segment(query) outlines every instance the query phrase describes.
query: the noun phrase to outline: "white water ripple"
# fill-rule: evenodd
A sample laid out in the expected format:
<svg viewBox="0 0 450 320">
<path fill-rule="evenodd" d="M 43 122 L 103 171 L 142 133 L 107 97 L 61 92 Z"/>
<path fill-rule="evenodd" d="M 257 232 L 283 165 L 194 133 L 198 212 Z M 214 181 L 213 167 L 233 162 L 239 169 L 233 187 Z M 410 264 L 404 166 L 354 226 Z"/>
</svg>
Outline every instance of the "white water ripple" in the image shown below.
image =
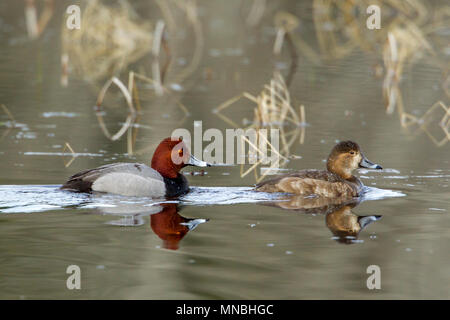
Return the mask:
<svg viewBox="0 0 450 320">
<path fill-rule="evenodd" d="M 58 185 L 0 185 L 0 213 L 25 213 L 42 212 L 52 210 L 60 210 L 67 207 L 83 209 L 110 208 L 129 206 L 139 210 L 155 206 L 161 203 L 166 203 L 170 202 L 185 205 L 196 205 L 200 206 L 209 205 L 224 205 L 250 203 L 256 203 L 270 201 L 276 201 L 282 195 L 278 193 L 266 193 L 253 191 L 251 187 L 191 187 L 189 193 L 175 200 L 155 199 L 144 197 L 128 197 L 109 194 L 92 194 L 76 193 L 60 190 Z M 365 187 L 366 192 L 361 201 L 370 200 L 378 200 L 388 198 L 406 196 L 401 192 L 370 187 Z"/>
</svg>

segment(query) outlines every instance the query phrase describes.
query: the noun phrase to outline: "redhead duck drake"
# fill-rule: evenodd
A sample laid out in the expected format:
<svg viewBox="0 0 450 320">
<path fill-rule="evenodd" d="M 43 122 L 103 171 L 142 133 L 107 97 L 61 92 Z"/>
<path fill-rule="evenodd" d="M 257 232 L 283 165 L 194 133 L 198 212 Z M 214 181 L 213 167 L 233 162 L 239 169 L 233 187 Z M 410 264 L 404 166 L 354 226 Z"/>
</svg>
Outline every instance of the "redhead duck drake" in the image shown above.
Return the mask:
<svg viewBox="0 0 450 320">
<path fill-rule="evenodd" d="M 181 138 L 177 139 L 170 138 L 166 138 L 159 144 L 154 153 L 151 163 L 151 167 L 140 163 L 114 163 L 83 171 L 71 176 L 61 189 L 69 190 L 79 192 L 103 192 L 117 194 L 127 196 L 145 196 L 154 198 L 163 197 L 174 197 L 187 193 L 189 189 L 187 179 L 179 172 L 184 166 L 191 165 L 201 167 L 206 167 L 211 165 L 195 158 L 189 151 Z"/>
<path fill-rule="evenodd" d="M 357 197 L 361 195 L 364 186 L 358 178 L 352 175 L 353 170 L 360 168 L 382 169 L 382 167 L 369 161 L 364 155 L 357 143 L 350 141 L 344 141 L 337 144 L 332 150 L 327 160 L 327 170 L 302 170 L 270 180 L 264 181 L 256 186 L 256 191 L 269 192 L 282 192 L 302 195 L 306 196 L 311 195 L 333 198 L 342 198 Z"/>
</svg>

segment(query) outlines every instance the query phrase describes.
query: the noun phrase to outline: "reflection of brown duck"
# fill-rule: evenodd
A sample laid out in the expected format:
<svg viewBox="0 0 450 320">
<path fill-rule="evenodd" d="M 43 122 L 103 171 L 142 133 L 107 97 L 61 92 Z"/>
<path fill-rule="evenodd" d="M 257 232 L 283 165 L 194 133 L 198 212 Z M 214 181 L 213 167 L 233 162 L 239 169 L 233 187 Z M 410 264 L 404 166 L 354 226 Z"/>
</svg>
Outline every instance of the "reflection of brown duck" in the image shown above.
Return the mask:
<svg viewBox="0 0 450 320">
<path fill-rule="evenodd" d="M 381 215 L 359 216 L 353 213 L 351 209 L 357 206 L 360 203 L 354 199 L 347 201 L 339 202 L 339 199 L 319 197 L 289 196 L 277 202 L 272 202 L 269 205 L 281 208 L 287 210 L 292 210 L 307 214 L 322 214 L 326 215 L 326 225 L 335 236 L 337 241 L 341 243 L 351 244 L 356 240 L 361 230 L 371 223 L 380 219 Z"/>
<path fill-rule="evenodd" d="M 353 205 L 344 205 L 339 209 L 326 215 L 326 224 L 332 233 L 336 236 L 336 240 L 341 243 L 350 244 L 354 242 L 357 238 L 361 230 L 371 223 L 380 219 L 381 215 L 359 216 L 353 213 L 351 209 L 355 206 Z"/>
<path fill-rule="evenodd" d="M 265 204 L 277 207 L 288 210 L 293 210 L 304 213 L 309 214 L 326 214 L 334 211 L 347 204 L 353 204 L 356 206 L 358 203 L 358 199 L 350 199 L 346 200 L 334 198 L 318 197 L 306 197 L 302 195 L 286 195 L 276 202 L 266 203 Z"/>
<path fill-rule="evenodd" d="M 183 217 L 179 215 L 177 205 L 173 203 L 166 203 L 159 205 L 163 208 L 161 212 L 154 214 L 150 216 L 150 224 L 152 229 L 163 241 L 164 248 L 172 250 L 178 250 L 180 240 L 190 231 L 194 229 L 199 224 L 208 221 L 208 219 L 192 219 Z"/>
</svg>

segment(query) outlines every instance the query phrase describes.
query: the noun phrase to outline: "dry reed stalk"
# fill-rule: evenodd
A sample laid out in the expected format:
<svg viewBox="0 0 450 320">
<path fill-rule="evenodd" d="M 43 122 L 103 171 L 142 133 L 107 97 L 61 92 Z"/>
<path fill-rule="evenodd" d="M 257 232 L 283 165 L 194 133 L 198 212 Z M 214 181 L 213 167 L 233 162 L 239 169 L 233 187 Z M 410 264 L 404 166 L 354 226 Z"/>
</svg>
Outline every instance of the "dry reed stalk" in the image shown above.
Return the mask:
<svg viewBox="0 0 450 320">
<path fill-rule="evenodd" d="M 277 32 L 273 50 L 274 54 L 277 55 L 281 53 L 282 47 L 285 41 L 291 58 L 291 62 L 288 75 L 287 73 L 286 82 L 288 88 L 292 81 L 294 75 L 297 70 L 298 53 L 297 52 L 298 49 L 294 41 L 294 30 L 298 27 L 299 23 L 298 18 L 286 12 L 281 11 L 276 14 L 274 19 L 274 23 L 278 31 Z M 303 47 L 299 49 L 303 51 Z"/>
<path fill-rule="evenodd" d="M 443 103 L 442 101 L 438 101 L 430 107 L 427 111 L 417 122 L 420 123 L 420 127 L 435 144 L 440 147 L 446 144 L 450 139 L 450 108 Z M 445 113 L 441 120 L 439 122 L 438 127 L 443 131 L 445 135 L 442 139 L 438 140 L 429 130 L 428 125 L 431 121 L 431 117 L 434 112 L 440 108 L 443 109 Z"/>
<path fill-rule="evenodd" d="M 215 114 L 223 119 L 228 123 L 233 125 L 234 127 L 238 127 L 235 122 L 220 113 L 224 110 L 228 108 L 243 98 L 250 100 L 256 104 L 254 111 L 254 119 L 253 124 L 257 126 L 264 126 L 276 124 L 278 125 L 282 125 L 287 122 L 299 125 L 300 121 L 297 113 L 291 105 L 289 92 L 283 78 L 279 72 L 275 72 L 273 79 L 270 81 L 269 85 L 265 85 L 264 88 L 258 96 L 254 96 L 248 92 L 244 92 L 226 101 L 213 110 Z"/>
<path fill-rule="evenodd" d="M 273 50 L 274 54 L 278 54 L 281 52 L 281 48 L 284 41 L 285 36 L 292 33 L 299 25 L 299 19 L 293 15 L 287 12 L 281 11 L 276 13 L 274 20 L 275 27 L 277 28 L 277 32 Z"/>
<path fill-rule="evenodd" d="M 38 31 L 39 35 L 42 34 L 52 17 L 54 12 L 54 0 L 45 0 L 44 4 L 44 8 L 39 18 L 38 23 Z"/>
<path fill-rule="evenodd" d="M 15 127 L 16 125 L 16 121 L 13 115 L 10 111 L 6 106 L 7 105 L 1 104 L 0 105 L 1 107 L 7 116 L 10 118 L 11 122 L 11 127 Z"/>
<path fill-rule="evenodd" d="M 141 116 L 141 110 L 142 108 L 140 104 L 139 93 L 134 81 L 134 73 L 132 73 L 129 77 L 129 83 L 133 82 L 132 83 L 132 88 L 133 98 L 136 108 L 137 112 L 136 113 L 135 124 L 139 123 Z M 132 155 L 137 138 L 139 127 L 135 126 L 131 126 L 128 130 L 127 139 L 127 154 Z"/>
<path fill-rule="evenodd" d="M 37 11 L 35 5 L 34 0 L 26 0 L 25 13 L 25 20 L 29 38 L 34 39 L 38 37 L 39 31 L 37 21 Z"/>
<path fill-rule="evenodd" d="M 25 0 L 25 20 L 28 34 L 29 38 L 34 39 L 38 38 L 42 34 L 53 15 L 54 11 L 54 0 L 45 0 L 43 10 L 38 20 L 38 15 L 34 0 Z"/>
<path fill-rule="evenodd" d="M 194 55 L 188 66 L 175 75 L 175 83 L 180 83 L 191 73 L 196 69 L 201 59 L 203 48 L 202 28 L 196 15 L 196 1 L 186 1 L 181 3 L 177 1 L 155 1 L 162 13 L 164 19 L 157 22 L 155 27 L 149 22 L 140 22 L 136 14 L 132 15 L 133 9 L 126 0 L 118 1 L 116 6 L 104 5 L 102 1 L 96 0 L 88 1 L 86 0 L 82 3 L 87 7 L 83 9 L 83 21 L 87 27 L 72 33 L 63 24 L 63 53 L 68 55 L 71 66 L 87 80 L 95 82 L 119 74 L 131 63 L 135 62 L 145 56 L 148 52 L 152 52 L 152 66 L 153 88 L 158 96 L 167 91 L 162 89 L 164 77 L 169 67 L 172 55 L 165 37 L 165 23 L 167 23 L 169 33 L 175 33 L 179 28 L 174 17 L 173 12 L 169 4 L 174 4 L 186 14 L 188 21 L 193 27 L 196 45 Z M 161 46 L 168 58 L 161 70 L 158 60 Z"/>
<path fill-rule="evenodd" d="M 326 59 L 339 59 L 349 54 L 355 48 L 356 44 L 347 38 L 345 42 L 336 36 L 338 33 L 343 34 L 341 31 L 345 28 L 345 21 L 337 19 L 334 15 L 336 4 L 340 1 L 318 0 L 313 0 L 313 21 L 315 26 L 316 36 L 322 57 Z"/>
<path fill-rule="evenodd" d="M 204 43 L 203 30 L 201 23 L 197 15 L 197 8 L 196 1 L 189 0 L 191 1 L 174 1 L 175 5 L 184 12 L 186 13 L 188 23 L 192 26 L 194 37 L 194 52 L 190 60 L 189 64 L 174 76 L 173 83 L 181 83 L 193 73 L 197 69 L 200 64 L 202 57 L 204 47 Z"/>
<path fill-rule="evenodd" d="M 383 58 L 386 71 L 383 83 L 383 95 L 386 106 L 386 112 L 390 114 L 397 108 L 402 127 L 408 127 L 414 123 L 414 117 L 404 111 L 403 101 L 400 88 L 400 84 L 402 77 L 404 65 L 408 63 L 410 66 L 417 58 L 419 53 L 426 51 L 432 55 L 435 53 L 418 28 L 410 24 L 404 24 L 401 26 L 397 26 L 387 34 L 387 40 L 384 47 Z"/>
<path fill-rule="evenodd" d="M 259 165 L 262 163 L 263 159 L 260 159 L 252 165 L 249 169 L 244 172 L 244 167 L 242 164 L 240 167 L 240 175 L 242 179 L 244 177 L 253 170 Z M 244 136 L 241 136 L 241 139 L 249 144 L 249 148 L 250 147 L 255 151 L 257 152 L 263 157 L 266 155 L 256 146 L 248 139 Z M 245 153 L 245 144 L 243 143 L 241 143 L 241 154 L 244 155 Z"/>
<path fill-rule="evenodd" d="M 305 109 L 304 105 L 301 105 L 300 108 L 300 115 L 301 127 L 300 144 L 304 144 L 305 137 L 306 131 L 306 116 Z"/>
<path fill-rule="evenodd" d="M 258 25 L 264 14 L 266 7 L 266 0 L 253 0 L 250 10 L 250 11 L 246 19 L 246 24 L 251 27 L 256 27 L 254 26 Z"/>
<path fill-rule="evenodd" d="M 372 52 L 377 52 L 379 47 L 383 48 L 383 57 L 385 68 L 385 75 L 383 83 L 383 96 L 388 114 L 392 113 L 397 109 L 401 126 L 408 129 L 416 125 L 422 129 L 426 129 L 418 123 L 424 120 L 409 113 L 405 110 L 400 86 L 404 67 L 413 65 L 418 59 L 426 57 L 426 64 L 433 64 L 443 71 L 444 75 L 448 75 L 449 66 L 446 57 L 442 57 L 432 48 L 441 48 L 447 46 L 448 40 L 440 35 L 448 28 L 450 20 L 450 7 L 445 5 L 437 8 L 432 15 L 424 0 L 386 0 L 382 1 L 374 0 L 351 1 L 329 0 L 313 0 L 313 16 L 320 55 L 295 33 L 287 33 L 279 21 L 295 21 L 297 17 L 287 14 L 276 16 L 278 29 L 276 40 L 274 46 L 274 52 L 279 53 L 285 37 L 289 34 L 298 50 L 311 62 L 321 63 L 321 58 L 330 59 L 339 59 L 345 57 L 356 48 Z M 389 10 L 396 13 L 389 16 L 383 15 L 381 29 L 375 32 L 366 28 L 367 10 L 368 5 L 378 5 L 384 12 Z M 450 96 L 448 88 L 449 76 L 444 76 L 442 86 L 447 96 Z M 254 114 L 264 121 L 268 115 L 259 111 Z M 433 138 L 433 142 L 440 146 L 443 141 Z M 429 109 L 436 110 L 437 106 Z"/>
<path fill-rule="evenodd" d="M 133 96 L 138 112 L 142 109 L 139 98 L 139 91 L 136 82 L 137 79 L 149 83 L 153 85 L 155 84 L 155 80 L 140 74 L 131 71 L 129 74 L 128 91 L 133 93 Z M 140 118 L 139 113 L 137 113 L 137 117 L 135 118 L 135 122 L 131 123 L 128 130 L 127 142 L 127 146 L 128 154 L 141 154 L 145 153 L 149 150 L 151 146 L 148 146 L 138 150 L 134 150 L 134 148 L 136 143 L 138 128 L 133 126 L 134 123 L 137 123 Z M 182 124 L 190 114 L 188 110 L 177 98 L 173 98 L 176 104 L 184 114 L 184 117 L 180 120 L 178 124 Z M 171 91 L 164 86 L 161 86 L 163 91 L 168 93 Z"/>
<path fill-rule="evenodd" d="M 244 172 L 244 165 L 240 165 L 240 175 L 242 179 L 244 177 L 253 171 L 255 175 L 256 182 L 260 182 L 270 171 L 270 170 L 265 171 L 264 175 L 259 176 L 256 169 L 265 161 L 266 153 L 261 151 L 261 145 L 266 152 L 269 146 L 271 153 L 277 154 L 277 161 L 274 161 L 269 168 L 270 169 L 278 168 L 279 164 L 279 159 L 282 158 L 285 164 L 289 160 L 278 152 L 262 133 L 259 129 L 257 132 L 257 143 L 258 147 L 254 144 L 247 138 L 245 136 L 241 136 L 242 140 L 248 143 L 249 147 L 249 154 L 252 149 L 252 151 L 260 154 L 261 158 L 253 164 Z M 241 142 L 241 154 L 245 154 L 245 144 Z"/>
<path fill-rule="evenodd" d="M 450 98 L 450 78 L 449 71 L 446 72 L 447 74 L 445 78 L 445 82 L 444 80 L 442 84 L 443 89 L 445 92 L 448 98 Z"/>
<path fill-rule="evenodd" d="M 63 54 L 67 54 L 70 62 L 75 68 L 86 80 L 96 82 L 120 73 L 127 66 L 145 56 L 151 49 L 153 30 L 152 24 L 148 22 L 142 22 L 132 16 L 132 8 L 127 1 L 119 1 L 117 6 L 104 5 L 100 0 L 83 1 L 83 28 L 75 31 L 69 29 L 63 24 L 62 28 Z"/>
<path fill-rule="evenodd" d="M 136 83 L 136 79 L 155 85 L 155 80 L 152 79 L 140 74 L 130 71 L 128 79 L 128 87 L 126 87 L 118 78 L 114 77 L 107 81 L 101 89 L 98 95 L 96 106 L 96 115 L 101 129 L 107 138 L 113 141 L 120 139 L 124 133 L 128 131 L 127 138 L 127 151 L 130 155 L 134 153 L 140 154 L 145 150 L 138 150 L 134 152 L 134 147 L 137 137 L 138 128 L 134 128 L 134 124 L 139 120 L 139 113 L 142 108 L 140 104 L 138 89 Z M 114 84 L 119 88 L 126 100 L 129 111 L 129 113 L 122 127 L 113 135 L 111 135 L 105 124 L 101 107 L 107 91 L 112 84 Z M 189 115 L 189 111 L 187 109 L 177 98 L 175 101 L 177 105 L 184 113 L 184 117 L 181 122 Z M 169 90 L 162 85 L 162 90 L 169 91 Z M 132 101 L 134 100 L 137 108 L 137 112 Z"/>
<path fill-rule="evenodd" d="M 155 92 L 157 96 L 161 96 L 163 93 L 159 60 L 160 50 L 163 39 L 163 34 L 165 26 L 164 22 L 162 20 L 158 20 L 155 28 L 153 40 L 152 52 L 153 58 L 152 67 L 152 71 L 154 82 L 154 86 Z"/>
<path fill-rule="evenodd" d="M 280 166 L 284 166 L 289 161 L 290 149 L 292 145 L 300 135 L 300 143 L 304 144 L 305 128 L 305 109 L 302 104 L 299 108 L 299 115 L 291 105 L 291 100 L 289 91 L 283 78 L 279 72 L 275 72 L 273 77 L 268 84 L 264 86 L 260 94 L 255 96 L 247 92 L 244 92 L 224 102 L 212 111 L 216 115 L 235 128 L 239 126 L 230 118 L 221 113 L 244 98 L 254 103 L 254 120 L 246 129 L 255 129 L 258 133 L 257 137 L 259 142 L 255 145 L 245 137 L 242 137 L 243 141 L 249 144 L 249 151 L 253 151 L 261 155 L 265 155 L 260 148 L 267 150 L 271 149 L 271 153 L 277 157 L 278 161 L 275 161 L 269 169 L 273 169 L 279 165 L 279 160 L 283 160 Z M 273 146 L 259 130 L 266 127 L 278 129 L 280 133 L 280 151 L 276 150 Z M 260 158 L 257 162 L 244 171 L 244 164 L 241 164 L 240 173 L 242 178 L 254 170 L 256 182 L 260 181 L 272 170 L 266 170 L 263 175 L 258 176 L 257 169 L 263 162 Z M 290 124 L 294 124 L 296 128 L 287 134 L 286 134 L 283 127 Z M 244 142 L 240 145 L 244 148 Z"/>
<path fill-rule="evenodd" d="M 297 51 L 299 52 L 310 61 L 316 64 L 320 64 L 320 59 L 317 53 L 313 50 L 309 44 L 300 37 L 294 31 L 300 25 L 300 20 L 294 15 L 288 12 L 280 11 L 275 14 L 274 19 L 274 24 L 277 29 L 277 32 L 273 50 L 274 54 L 279 54 L 285 38 L 288 44 L 293 46 L 290 50 L 293 61 L 297 61 Z"/>
<path fill-rule="evenodd" d="M 356 48 L 372 52 L 376 51 L 386 38 L 388 33 L 398 26 L 420 29 L 423 36 L 433 32 L 440 27 L 444 28 L 448 23 L 448 15 L 441 13 L 450 10 L 444 6 L 437 10 L 439 14 L 436 19 L 430 18 L 428 7 L 422 0 L 386 0 L 382 1 L 374 0 L 351 1 L 329 0 L 313 0 L 313 18 L 320 55 L 296 34 L 292 34 L 294 42 L 301 53 L 311 61 L 315 60 L 320 64 L 320 57 L 326 59 L 339 59 L 345 57 Z M 396 13 L 391 15 L 383 15 L 382 22 L 382 28 L 375 32 L 366 28 L 367 15 L 366 10 L 369 5 L 378 5 L 384 11 L 391 11 Z M 431 26 L 429 30 L 426 26 Z M 318 61 L 314 57 L 319 57 Z"/>
<path fill-rule="evenodd" d="M 16 127 L 16 121 L 13 115 L 8 108 L 4 104 L 0 104 L 0 106 L 10 120 L 11 124 L 7 124 L 0 122 L 0 125 L 4 124 L 7 127 L 2 134 L 0 140 L 3 140 L 8 134 L 12 129 Z"/>
<path fill-rule="evenodd" d="M 134 126 L 135 121 L 139 121 L 139 114 L 130 110 L 133 106 L 133 99 L 139 112 L 141 108 L 136 80 L 143 81 L 151 84 L 156 95 L 173 92 L 163 85 L 164 76 L 170 64 L 171 54 L 169 47 L 164 35 L 167 28 L 169 34 L 176 31 L 179 27 L 173 11 L 169 4 L 173 4 L 186 14 L 188 22 L 193 27 L 196 44 L 194 54 L 187 67 L 181 70 L 175 77 L 176 83 L 180 83 L 195 70 L 200 62 L 203 49 L 203 41 L 202 28 L 196 14 L 197 8 L 195 1 L 155 1 L 162 13 L 164 19 L 157 22 L 155 26 L 148 22 L 141 22 L 133 12 L 132 8 L 126 0 L 118 1 L 119 6 L 109 6 L 98 0 L 89 0 L 82 3 L 85 7 L 83 11 L 83 23 L 84 27 L 76 32 L 72 32 L 63 25 L 62 84 L 67 83 L 69 64 L 87 80 L 96 83 L 106 77 L 109 79 L 99 91 L 99 107 L 111 83 L 117 85 L 127 101 L 130 111 L 126 121 L 116 134 L 111 134 L 105 125 L 102 113 L 97 112 L 97 118 L 102 131 L 108 139 L 117 140 L 127 131 L 127 150 L 129 154 L 145 152 L 145 148 L 140 150 L 134 150 L 138 132 L 138 126 Z M 111 75 L 119 74 L 130 64 L 144 57 L 149 51 L 152 56 L 152 78 L 133 71 L 128 71 L 128 89 L 123 85 L 117 77 L 110 78 Z M 175 97 L 175 104 L 182 110 L 184 117 L 180 122 L 184 121 L 189 115 L 189 110 Z M 159 59 L 161 55 L 161 47 L 168 58 L 161 70 L 159 63 Z"/>
<path fill-rule="evenodd" d="M 70 166 L 76 158 L 76 154 L 75 152 L 68 142 L 65 142 L 65 145 L 62 152 L 64 154 L 66 150 L 68 150 L 70 151 L 72 156 L 70 160 L 67 162 L 64 161 L 64 165 L 66 168 Z"/>
<path fill-rule="evenodd" d="M 62 54 L 61 57 L 61 75 L 60 82 L 62 87 L 67 87 L 69 82 L 69 58 L 67 54 Z"/>
<path fill-rule="evenodd" d="M 417 128 L 413 131 L 416 133 L 420 132 L 424 132 L 437 147 L 441 147 L 447 143 L 450 139 L 450 108 L 443 103 L 442 101 L 438 101 L 428 108 L 424 115 L 420 117 L 404 112 L 401 115 L 401 123 L 403 128 L 409 129 L 414 126 Z M 437 138 L 431 131 L 430 124 L 435 124 L 434 128 L 439 128 L 443 131 L 444 135 L 441 139 Z M 441 119 L 437 121 L 433 118 L 433 114 L 436 114 L 439 109 L 443 109 L 444 113 Z"/>
<path fill-rule="evenodd" d="M 152 79 L 143 75 L 131 71 L 130 73 L 130 77 L 136 78 L 149 83 L 153 85 L 155 85 L 156 81 Z M 189 114 L 190 114 L 188 110 L 178 99 L 174 98 L 177 105 L 183 112 L 186 118 Z M 170 90 L 164 86 L 162 86 L 162 90 L 167 93 L 171 93 L 171 90 Z"/>
<path fill-rule="evenodd" d="M 129 88 L 127 89 L 123 83 L 122 83 L 118 78 L 114 77 L 108 80 L 100 91 L 97 99 L 96 108 L 97 108 L 96 115 L 101 128 L 106 137 L 111 140 L 114 141 L 118 140 L 129 128 L 132 125 L 135 118 L 136 112 L 133 106 L 132 97 Z M 111 85 L 111 84 L 115 84 L 121 91 L 126 100 L 129 109 L 129 113 L 124 124 L 122 126 L 114 135 L 111 135 L 105 124 L 103 119 L 103 115 L 101 111 L 101 104 L 102 104 L 107 91 Z"/>
</svg>

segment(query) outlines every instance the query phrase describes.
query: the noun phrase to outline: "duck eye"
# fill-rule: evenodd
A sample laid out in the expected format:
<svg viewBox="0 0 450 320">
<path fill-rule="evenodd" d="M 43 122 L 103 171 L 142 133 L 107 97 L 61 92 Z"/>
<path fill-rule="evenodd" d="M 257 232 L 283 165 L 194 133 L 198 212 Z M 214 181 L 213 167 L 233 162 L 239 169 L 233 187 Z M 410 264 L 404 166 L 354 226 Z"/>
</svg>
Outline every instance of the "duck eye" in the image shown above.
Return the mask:
<svg viewBox="0 0 450 320">
<path fill-rule="evenodd" d="M 350 151 L 350 154 L 353 155 L 356 153 L 354 151 Z"/>
</svg>

